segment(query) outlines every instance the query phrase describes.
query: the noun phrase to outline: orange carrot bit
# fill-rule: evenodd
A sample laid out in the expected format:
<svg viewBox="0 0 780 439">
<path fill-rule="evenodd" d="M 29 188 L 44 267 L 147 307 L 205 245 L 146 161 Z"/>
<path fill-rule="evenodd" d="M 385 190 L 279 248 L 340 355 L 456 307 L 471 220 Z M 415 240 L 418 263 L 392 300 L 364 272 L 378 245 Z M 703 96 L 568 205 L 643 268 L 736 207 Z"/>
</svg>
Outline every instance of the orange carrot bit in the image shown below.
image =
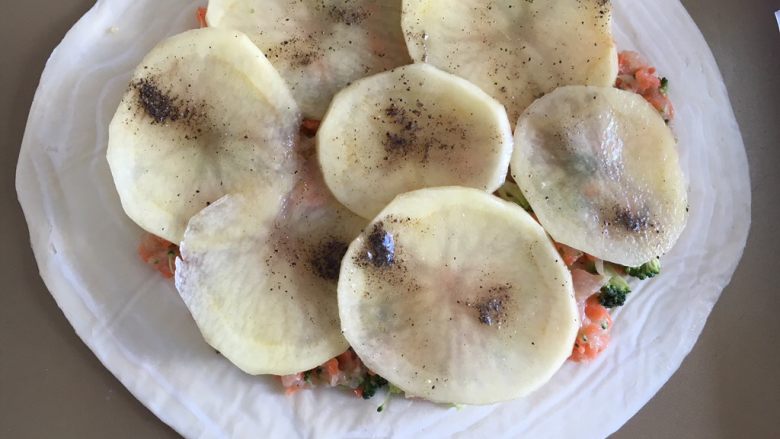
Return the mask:
<svg viewBox="0 0 780 439">
<path fill-rule="evenodd" d="M 647 65 L 647 63 L 639 53 L 631 51 L 624 51 L 619 53 L 618 57 L 619 67 L 619 75 L 629 75 L 633 76 L 637 70 Z"/>
<path fill-rule="evenodd" d="M 334 358 L 333 358 L 329 360 L 323 365 L 325 369 L 329 376 L 337 376 L 340 372 L 338 359 Z"/>
<path fill-rule="evenodd" d="M 658 89 L 654 89 L 642 95 L 644 98 L 659 111 L 667 122 L 673 119 L 674 115 L 674 108 L 669 98 Z"/>
<path fill-rule="evenodd" d="M 361 388 L 355 388 L 357 389 L 353 389 L 353 394 L 354 392 L 355 396 L 362 399 L 363 397 L 363 389 Z"/>
<path fill-rule="evenodd" d="M 201 29 L 202 28 L 208 27 L 207 20 L 206 21 L 207 8 L 205 7 L 199 7 L 200 8 L 197 8 L 196 16 Z"/>
<path fill-rule="evenodd" d="M 654 69 L 641 68 L 635 73 L 635 77 L 637 81 L 637 88 L 640 94 L 644 93 L 650 90 L 660 89 L 661 83 L 660 79 L 654 73 Z"/>
<path fill-rule="evenodd" d="M 360 369 L 361 369 L 362 364 L 360 360 L 354 352 L 350 349 L 336 357 L 340 370 L 347 373 L 353 373 Z"/>
<path fill-rule="evenodd" d="M 321 122 L 318 120 L 304 119 L 301 125 L 300 131 L 304 135 L 310 138 L 314 137 L 317 132 Z"/>
<path fill-rule="evenodd" d="M 321 366 L 324 372 L 325 377 L 327 382 L 331 387 L 336 386 L 342 377 L 342 373 L 340 369 L 338 360 L 336 358 L 332 358 L 325 363 Z"/>
<path fill-rule="evenodd" d="M 143 238 L 138 248 L 138 255 L 144 262 L 152 266 L 166 278 L 172 278 L 174 275 L 175 265 L 174 260 L 180 255 L 178 246 L 164 239 L 158 237 L 152 234 L 147 233 Z"/>
<path fill-rule="evenodd" d="M 562 258 L 564 263 L 567 267 L 571 267 L 575 262 L 581 258 L 584 254 L 582 251 L 575 249 L 564 244 L 558 243 L 556 241 L 555 246 Z"/>
<path fill-rule="evenodd" d="M 302 387 L 299 387 L 295 386 L 293 387 L 289 387 L 285 389 L 285 395 L 289 396 L 294 394 L 302 390 Z"/>
<path fill-rule="evenodd" d="M 306 388 L 306 382 L 303 373 L 297 373 L 295 374 L 285 375 L 279 377 L 281 381 L 282 385 L 285 389 L 285 395 L 292 395 L 301 390 Z"/>
<path fill-rule="evenodd" d="M 607 348 L 610 340 L 610 334 L 612 327 L 612 320 L 607 309 L 599 303 L 598 294 L 594 294 L 588 298 L 586 302 L 585 313 L 581 327 L 578 332 L 572 352 L 570 360 L 576 362 L 585 362 L 595 359 L 603 351 Z"/>
</svg>

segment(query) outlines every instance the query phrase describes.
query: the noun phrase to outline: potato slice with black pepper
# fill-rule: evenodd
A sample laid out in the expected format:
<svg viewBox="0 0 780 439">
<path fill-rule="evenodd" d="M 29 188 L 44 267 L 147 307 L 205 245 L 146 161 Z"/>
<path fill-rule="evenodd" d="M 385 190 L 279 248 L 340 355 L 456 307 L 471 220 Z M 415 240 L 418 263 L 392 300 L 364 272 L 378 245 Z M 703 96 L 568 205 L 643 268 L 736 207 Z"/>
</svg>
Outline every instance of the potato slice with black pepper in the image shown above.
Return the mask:
<svg viewBox="0 0 780 439">
<path fill-rule="evenodd" d="M 235 29 L 245 32 L 262 50 L 288 83 L 306 118 L 321 119 L 336 92 L 360 78 L 410 63 L 400 24 L 401 0 L 209 0 L 207 20 L 209 26 Z"/>
<path fill-rule="evenodd" d="M 541 223 L 555 240 L 605 260 L 628 266 L 637 266 L 670 250 L 684 229 L 687 219 L 687 192 L 673 134 L 659 113 L 639 95 L 609 87 L 568 86 L 556 90 L 532 104 L 520 118 L 515 134 L 516 147 L 512 160 L 511 172 Z"/>
<path fill-rule="evenodd" d="M 362 79 L 343 90 L 335 98 L 317 134 L 318 153 L 326 182 L 339 201 L 364 218 L 372 218 L 398 194 L 421 188 L 452 185 L 472 187 L 493 193 L 505 180 L 512 148 L 511 127 L 503 106 L 470 82 L 425 64 L 414 64 Z"/>
<path fill-rule="evenodd" d="M 570 354 L 579 324 L 571 276 L 544 230 L 521 207 L 475 189 L 449 187 L 420 190 L 401 195 L 388 205 L 351 245 L 343 261 L 338 287 L 339 312 L 345 337 L 367 366 L 408 393 L 436 402 L 475 404 L 487 404 L 521 397 L 542 385 L 556 372 Z"/>
<path fill-rule="evenodd" d="M 310 369 L 345 351 L 349 346 L 341 334 L 337 308 L 336 285 L 342 259 L 349 243 L 359 234 L 366 222 L 338 204 L 323 183 L 316 164 L 312 160 L 298 173 L 304 175 L 290 194 L 282 195 L 270 188 L 253 196 L 229 195 L 208 207 L 191 219 L 185 233 L 175 274 L 176 286 L 207 342 L 246 373 L 284 375 Z"/>
<path fill-rule="evenodd" d="M 138 67 L 110 125 L 107 157 L 122 204 L 129 217 L 146 230 L 175 243 L 180 242 L 188 220 L 196 213 L 225 194 L 250 191 L 258 187 L 274 187 L 280 192 L 289 191 L 293 184 L 293 149 L 300 121 L 297 105 L 283 80 L 253 43 L 245 36 L 237 32 L 217 29 L 202 29 L 182 33 L 162 42 L 149 53 Z"/>
<path fill-rule="evenodd" d="M 487 2 L 483 0 L 404 0 L 402 26 L 412 58 L 418 62 L 427 62 L 472 81 L 505 105 L 513 124 L 522 112 L 535 99 L 559 86 L 574 84 L 608 86 L 614 83 L 617 73 L 617 54 L 611 31 L 611 6 L 608 0 L 557 0 L 551 1 L 495 0 Z"/>
</svg>

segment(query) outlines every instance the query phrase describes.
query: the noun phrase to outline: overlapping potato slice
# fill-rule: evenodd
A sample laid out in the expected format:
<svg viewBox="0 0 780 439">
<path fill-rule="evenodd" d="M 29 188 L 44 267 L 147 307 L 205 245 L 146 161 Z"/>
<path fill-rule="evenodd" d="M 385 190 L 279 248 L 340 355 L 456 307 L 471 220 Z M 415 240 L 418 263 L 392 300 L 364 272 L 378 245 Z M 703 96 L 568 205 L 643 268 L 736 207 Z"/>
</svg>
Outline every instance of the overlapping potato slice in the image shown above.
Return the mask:
<svg viewBox="0 0 780 439">
<path fill-rule="evenodd" d="M 617 55 L 611 32 L 611 5 L 606 0 L 576 0 L 532 1 L 502 0 L 486 2 L 482 0 L 403 0 L 403 29 L 409 50 L 414 60 L 427 62 L 472 81 L 505 105 L 513 124 L 524 109 L 535 99 L 559 86 L 573 84 L 609 86 L 614 83 L 617 73 Z"/>
<path fill-rule="evenodd" d="M 123 207 L 130 218 L 147 231 L 176 243 L 181 241 L 186 224 L 193 215 L 225 194 L 250 191 L 259 186 L 274 187 L 278 193 L 289 191 L 293 184 L 291 156 L 300 120 L 297 106 L 284 82 L 260 51 L 246 36 L 237 32 L 217 29 L 202 29 L 182 33 L 162 42 L 150 52 L 136 70 L 109 128 L 108 161 Z"/>
<path fill-rule="evenodd" d="M 344 335 L 366 365 L 408 393 L 436 402 L 486 404 L 520 397 L 536 389 L 550 378 L 570 354 L 579 323 L 570 274 L 545 232 L 521 207 L 475 189 L 449 187 L 420 190 L 401 195 L 388 205 L 350 246 L 343 262 L 338 287 L 339 310 Z"/>
<path fill-rule="evenodd" d="M 669 250 L 674 244 L 684 228 L 687 218 L 687 193 L 673 134 L 658 112 L 639 95 L 611 88 L 571 86 L 561 88 L 535 102 L 520 118 L 515 134 L 516 147 L 512 161 L 512 174 L 530 203 L 540 222 L 555 240 L 605 260 L 629 266 L 637 266 Z"/>
<path fill-rule="evenodd" d="M 504 109 L 498 102 L 469 82 L 425 64 L 414 64 L 360 80 L 340 92 L 335 98 L 321 126 L 317 137 L 319 158 L 327 184 L 340 202 L 363 217 L 372 218 L 398 194 L 425 187 L 455 185 L 473 187 L 492 192 L 505 181 L 512 145 L 511 128 Z"/>
<path fill-rule="evenodd" d="M 402 65 L 410 63 L 400 26 L 401 0 L 210 0 L 207 15 L 208 26 L 238 29 L 248 34 L 281 73 L 289 85 L 305 116 L 310 118 L 321 119 L 335 93 L 357 79 Z"/>
<path fill-rule="evenodd" d="M 207 342 L 247 373 L 284 375 L 310 369 L 345 351 L 348 346 L 340 331 L 337 304 L 336 287 L 341 261 L 349 243 L 358 235 L 366 222 L 337 203 L 325 186 L 315 164 L 311 160 L 302 171 L 304 177 L 290 194 L 281 195 L 273 189 L 264 189 L 252 196 L 228 195 L 200 212 L 190 221 L 181 246 L 181 259 L 177 261 L 176 286 Z"/>
</svg>

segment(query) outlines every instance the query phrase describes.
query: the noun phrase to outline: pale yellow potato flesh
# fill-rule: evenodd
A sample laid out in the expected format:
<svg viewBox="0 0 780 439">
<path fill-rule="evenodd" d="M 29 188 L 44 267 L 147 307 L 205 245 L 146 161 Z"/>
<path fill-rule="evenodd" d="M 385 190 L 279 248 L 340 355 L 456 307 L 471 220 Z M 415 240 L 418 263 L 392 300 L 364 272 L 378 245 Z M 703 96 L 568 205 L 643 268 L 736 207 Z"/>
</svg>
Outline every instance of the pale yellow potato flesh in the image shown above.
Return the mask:
<svg viewBox="0 0 780 439">
<path fill-rule="evenodd" d="M 310 160 L 297 175 L 303 175 L 290 194 L 281 194 L 272 189 L 261 191 L 253 196 L 229 195 L 200 212 L 190 222 L 186 231 L 175 273 L 176 286 L 207 342 L 246 373 L 286 375 L 311 369 L 346 351 L 348 344 L 342 335 L 338 314 L 336 289 L 341 260 L 349 244 L 360 232 L 366 222 L 339 204 L 326 189 L 315 163 Z"/>
<path fill-rule="evenodd" d="M 266 55 L 288 83 L 306 118 L 319 119 L 323 117 L 333 96 L 341 89 L 360 78 L 410 63 L 400 26 L 401 0 L 209 0 L 207 20 L 209 26 L 234 29 L 245 32 Z"/>
<path fill-rule="evenodd" d="M 252 191 L 259 187 L 273 187 L 280 192 L 289 191 L 294 183 L 292 155 L 300 121 L 297 105 L 284 82 L 264 56 L 245 35 L 232 31 L 209 28 L 185 32 L 163 41 L 146 56 L 135 72 L 128 88 L 110 124 L 107 158 L 123 207 L 130 218 L 147 231 L 175 243 L 180 243 L 189 218 L 225 194 Z"/>
<path fill-rule="evenodd" d="M 505 105 L 512 123 L 533 100 L 559 86 L 575 84 L 608 86 L 614 83 L 617 73 L 617 55 L 611 29 L 611 4 L 603 0 L 559 0 L 551 1 L 495 0 L 487 2 L 483 0 L 404 0 L 402 26 L 410 54 L 416 62 L 426 62 L 472 81 Z"/>
<path fill-rule="evenodd" d="M 326 182 L 340 202 L 363 217 L 371 219 L 398 194 L 427 187 L 454 185 L 472 187 L 492 193 L 505 181 L 512 148 L 511 126 L 503 108 L 497 101 L 469 82 L 425 64 L 414 64 L 362 79 L 343 90 L 336 96 L 317 134 L 318 154 Z"/>
<path fill-rule="evenodd" d="M 419 190 L 401 195 L 388 205 L 351 245 L 343 261 L 338 287 L 339 311 L 344 335 L 367 366 L 409 394 L 442 403 L 487 404 L 521 397 L 538 388 L 551 378 L 571 353 L 579 322 L 570 273 L 543 229 L 521 207 L 475 189 L 448 187 Z"/>
<path fill-rule="evenodd" d="M 658 111 L 637 94 L 608 87 L 569 86 L 558 89 L 533 103 L 520 118 L 515 134 L 515 149 L 512 160 L 511 172 L 541 223 L 555 240 L 604 260 L 628 266 L 638 266 L 670 250 L 684 229 L 687 219 L 687 189 L 679 161 L 676 140 Z"/>
</svg>

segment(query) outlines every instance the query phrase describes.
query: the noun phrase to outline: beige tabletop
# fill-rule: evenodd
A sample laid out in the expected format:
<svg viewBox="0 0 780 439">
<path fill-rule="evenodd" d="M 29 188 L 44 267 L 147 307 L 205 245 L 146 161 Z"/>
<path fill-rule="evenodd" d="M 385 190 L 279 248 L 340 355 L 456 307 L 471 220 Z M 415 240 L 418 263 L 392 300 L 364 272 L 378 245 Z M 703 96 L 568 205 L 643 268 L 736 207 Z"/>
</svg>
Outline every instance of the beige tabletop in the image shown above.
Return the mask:
<svg viewBox="0 0 780 439">
<path fill-rule="evenodd" d="M 780 129 L 780 36 L 773 13 L 780 8 L 780 0 L 683 0 L 706 37 L 723 73 L 742 132 L 750 161 L 753 196 L 753 223 L 747 247 L 740 267 L 715 308 L 694 350 L 661 391 L 614 438 L 780 438 L 780 291 L 775 277 L 780 273 Z M 88 0 L 3 0 L 0 33 L 3 59 L 0 69 L 0 196 L 0 272 L 3 286 L 0 290 L 0 438 L 176 437 L 176 433 L 151 414 L 106 370 L 75 334 L 40 279 L 29 243 L 27 230 L 14 187 L 16 161 L 31 101 L 46 59 L 68 29 L 95 2 Z M 719 263 L 714 253 L 712 263 Z"/>
</svg>

